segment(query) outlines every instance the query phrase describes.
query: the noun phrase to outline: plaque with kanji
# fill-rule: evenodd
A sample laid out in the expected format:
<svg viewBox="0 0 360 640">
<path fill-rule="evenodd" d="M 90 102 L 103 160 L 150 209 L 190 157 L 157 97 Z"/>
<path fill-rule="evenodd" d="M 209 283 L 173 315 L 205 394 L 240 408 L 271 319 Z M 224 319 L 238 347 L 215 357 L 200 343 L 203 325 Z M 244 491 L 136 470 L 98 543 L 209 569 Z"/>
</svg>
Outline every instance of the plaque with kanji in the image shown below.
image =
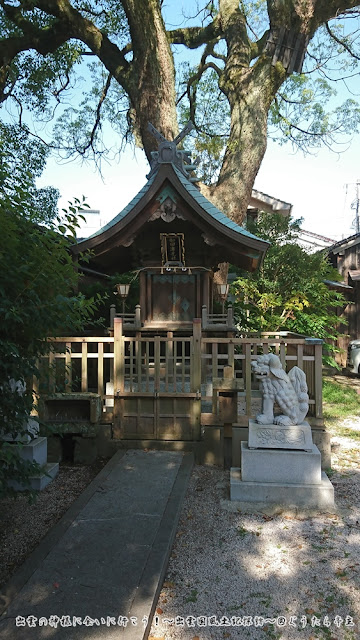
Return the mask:
<svg viewBox="0 0 360 640">
<path fill-rule="evenodd" d="M 161 244 L 162 266 L 166 268 L 175 267 L 185 267 L 185 258 L 184 235 L 183 233 L 161 233 L 160 236 Z"/>
</svg>

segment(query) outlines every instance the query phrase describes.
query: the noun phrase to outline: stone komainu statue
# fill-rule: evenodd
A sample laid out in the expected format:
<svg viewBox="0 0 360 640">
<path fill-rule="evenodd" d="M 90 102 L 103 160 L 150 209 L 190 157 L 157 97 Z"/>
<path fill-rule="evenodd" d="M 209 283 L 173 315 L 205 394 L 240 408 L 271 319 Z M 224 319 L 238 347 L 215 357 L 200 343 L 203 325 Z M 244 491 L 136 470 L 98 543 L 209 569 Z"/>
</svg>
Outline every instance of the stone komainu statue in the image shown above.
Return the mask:
<svg viewBox="0 0 360 640">
<path fill-rule="evenodd" d="M 297 425 L 303 422 L 309 407 L 309 400 L 308 391 L 305 374 L 301 369 L 296 366 L 292 368 L 288 375 L 284 370 L 278 356 L 273 354 L 265 354 L 258 357 L 257 360 L 252 362 L 252 367 L 256 376 L 261 383 L 262 399 L 262 413 L 256 416 L 256 422 L 260 424 L 275 424 L 285 426 Z M 274 403 L 277 403 L 283 413 L 282 415 L 274 416 Z"/>
</svg>

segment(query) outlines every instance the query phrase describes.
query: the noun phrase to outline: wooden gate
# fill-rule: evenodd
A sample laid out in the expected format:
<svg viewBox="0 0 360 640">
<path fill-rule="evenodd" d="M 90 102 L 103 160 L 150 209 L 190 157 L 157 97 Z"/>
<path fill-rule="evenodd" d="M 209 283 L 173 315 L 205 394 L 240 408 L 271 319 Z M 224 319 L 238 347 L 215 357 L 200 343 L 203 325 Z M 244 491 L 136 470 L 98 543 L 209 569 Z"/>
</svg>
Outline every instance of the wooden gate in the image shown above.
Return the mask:
<svg viewBox="0 0 360 640">
<path fill-rule="evenodd" d="M 200 440 L 201 399 L 201 352 L 200 348 L 201 336 L 201 320 L 195 321 L 193 335 L 189 337 L 175 337 L 169 332 L 166 337 L 146 337 L 142 336 L 124 337 L 122 333 L 122 318 L 115 318 L 114 325 L 114 411 L 113 434 L 114 438 L 131 439 L 174 440 Z"/>
</svg>

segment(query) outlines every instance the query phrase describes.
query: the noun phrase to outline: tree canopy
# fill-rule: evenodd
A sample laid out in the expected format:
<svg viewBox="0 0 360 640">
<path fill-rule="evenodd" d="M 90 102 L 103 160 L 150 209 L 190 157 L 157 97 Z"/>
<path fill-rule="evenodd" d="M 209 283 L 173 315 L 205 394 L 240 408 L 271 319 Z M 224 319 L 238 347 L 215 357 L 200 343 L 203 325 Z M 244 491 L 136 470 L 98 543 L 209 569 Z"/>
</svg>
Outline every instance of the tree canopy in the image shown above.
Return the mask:
<svg viewBox="0 0 360 640">
<path fill-rule="evenodd" d="M 336 350 L 332 345 L 338 336 L 341 321 L 337 312 L 343 309 L 347 303 L 342 294 L 330 287 L 326 282 L 340 280 L 339 274 L 329 263 L 326 254 L 320 251 L 311 255 L 298 244 L 298 239 L 301 220 L 288 219 L 279 214 L 266 214 L 262 213 L 256 222 L 250 220 L 248 226 L 250 230 L 271 243 L 262 265 L 259 270 L 251 274 L 239 272 L 239 276 L 232 285 L 232 290 L 235 297 L 234 307 L 239 329 L 246 332 L 250 331 L 263 332 L 289 331 L 303 335 L 321 338 L 326 341 L 324 354 L 326 363 L 337 366 L 331 354 Z"/>
<path fill-rule="evenodd" d="M 0 124 L 0 310 L 1 324 L 0 347 L 0 495 L 8 491 L 8 480 L 25 481 L 38 465 L 20 459 L 18 446 L 3 441 L 2 436 L 9 433 L 14 437 L 23 435 L 34 400 L 32 385 L 33 376 L 37 374 L 37 359 L 49 350 L 48 336 L 79 332 L 90 319 L 96 307 L 99 297 L 86 299 L 84 295 L 75 293 L 79 279 L 68 249 L 74 238 L 78 209 L 84 206 L 84 202 L 77 202 L 59 215 L 56 208 L 58 193 L 51 188 L 37 191 L 35 183 L 36 176 L 40 175 L 46 159 L 46 150 L 42 144 L 14 126 Z M 20 394 L 14 388 L 16 382 L 27 383 L 26 393 Z"/>
<path fill-rule="evenodd" d="M 22 122 L 28 122 L 26 110 L 30 110 L 31 118 L 43 127 L 58 114 L 50 145 L 70 156 L 77 152 L 86 157 L 93 152 L 100 159 L 107 151 L 105 121 L 118 133 L 117 149 L 130 140 L 142 145 L 148 159 L 157 143 L 147 129 L 148 120 L 167 138 L 175 138 L 181 123 L 191 117 L 198 131 L 194 145 L 203 159 L 201 176 L 208 184 L 203 191 L 239 222 L 243 220 L 252 187 L 266 149 L 269 129 L 305 149 L 312 144 L 331 143 L 336 135 L 357 130 L 360 114 L 357 102 L 351 96 L 342 104 L 336 101 L 334 93 L 337 82 L 355 75 L 360 56 L 358 31 L 360 10 L 357 0 L 213 0 L 190 4 L 193 14 L 178 27 L 172 27 L 170 10 L 162 0 L 101 0 L 0 0 L 0 101 Z M 179 50 L 188 51 L 188 60 L 177 63 Z M 332 113 L 325 107 L 333 98 Z M 82 75 L 85 88 L 77 90 Z"/>
</svg>

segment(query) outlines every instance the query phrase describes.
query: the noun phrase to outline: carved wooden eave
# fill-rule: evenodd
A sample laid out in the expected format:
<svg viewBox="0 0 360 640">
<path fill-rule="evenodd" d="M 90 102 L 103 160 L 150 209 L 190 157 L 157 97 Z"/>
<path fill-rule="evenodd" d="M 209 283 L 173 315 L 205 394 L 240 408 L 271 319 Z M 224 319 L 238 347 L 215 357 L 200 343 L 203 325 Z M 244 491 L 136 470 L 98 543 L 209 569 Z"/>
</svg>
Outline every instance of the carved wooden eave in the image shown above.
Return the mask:
<svg viewBox="0 0 360 640">
<path fill-rule="evenodd" d="M 250 271 L 255 270 L 261 262 L 269 245 L 267 242 L 251 234 L 231 220 L 203 196 L 196 187 L 177 167 L 170 163 L 163 163 L 152 175 L 144 187 L 122 212 L 96 233 L 72 247 L 72 253 L 76 256 L 90 250 L 92 254 L 90 264 L 101 270 L 122 272 L 143 267 L 139 253 L 146 251 L 146 238 L 157 237 L 160 226 L 163 232 L 185 231 L 185 240 L 191 236 L 192 243 L 201 251 L 205 264 L 191 264 L 191 255 L 187 254 L 187 266 L 202 266 L 213 269 L 219 262 L 226 261 Z M 156 266 L 156 255 L 152 264 L 150 255 L 147 266 Z"/>
</svg>

